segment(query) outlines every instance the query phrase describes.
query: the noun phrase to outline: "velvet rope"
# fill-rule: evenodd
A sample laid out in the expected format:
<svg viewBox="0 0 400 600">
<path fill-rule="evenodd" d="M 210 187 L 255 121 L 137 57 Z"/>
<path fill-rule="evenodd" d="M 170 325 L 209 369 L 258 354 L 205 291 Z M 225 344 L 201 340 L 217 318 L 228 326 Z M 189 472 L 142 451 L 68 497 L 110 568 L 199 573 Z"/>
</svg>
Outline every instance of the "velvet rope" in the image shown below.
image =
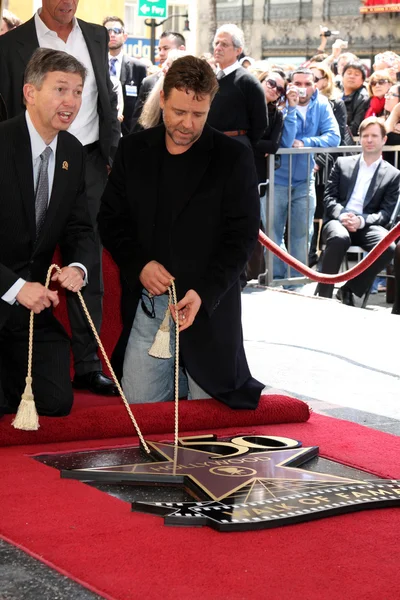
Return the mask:
<svg viewBox="0 0 400 600">
<path fill-rule="evenodd" d="M 339 274 L 328 274 L 320 273 L 303 264 L 283 250 L 260 230 L 258 237 L 259 242 L 269 250 L 273 252 L 276 256 L 312 280 L 321 283 L 327 283 L 332 284 L 347 281 L 357 276 L 368 268 L 396 239 L 400 237 L 400 221 L 394 228 L 390 230 L 384 238 L 356 265 L 350 269 Z"/>
</svg>

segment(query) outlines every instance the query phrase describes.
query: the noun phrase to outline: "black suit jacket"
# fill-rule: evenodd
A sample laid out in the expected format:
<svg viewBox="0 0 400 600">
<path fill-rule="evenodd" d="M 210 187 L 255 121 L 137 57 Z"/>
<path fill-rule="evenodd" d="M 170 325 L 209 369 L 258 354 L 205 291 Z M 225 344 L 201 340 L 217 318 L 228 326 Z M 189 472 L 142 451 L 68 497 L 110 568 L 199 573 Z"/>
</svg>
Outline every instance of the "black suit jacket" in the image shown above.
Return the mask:
<svg viewBox="0 0 400 600">
<path fill-rule="evenodd" d="M 361 214 L 365 221 L 365 225 L 379 225 L 384 226 L 388 224 L 399 196 L 400 186 L 400 172 L 386 161 L 382 160 L 372 179 L 365 198 L 363 210 Z M 324 202 L 324 221 L 327 222 L 333 219 L 339 219 L 340 214 L 345 211 L 346 206 L 354 190 L 359 170 L 360 156 L 339 157 L 332 169 L 325 191 Z"/>
<path fill-rule="evenodd" d="M 120 127 L 117 117 L 117 98 L 113 90 L 109 75 L 108 56 L 108 46 L 109 38 L 107 30 L 103 27 L 77 19 L 86 42 L 94 72 L 98 90 L 99 141 L 103 157 L 109 163 L 115 153 L 120 137 Z M 34 51 L 39 47 L 34 18 L 24 24 L 0 37 L 0 93 L 5 101 L 8 117 L 13 117 L 24 111 L 23 98 L 23 83 L 25 68 Z"/>
<path fill-rule="evenodd" d="M 145 65 L 141 61 L 123 54 L 122 59 L 120 78 L 123 93 L 124 105 L 124 119 L 121 125 L 122 135 L 126 135 L 130 133 L 132 115 L 134 111 L 141 88 L 142 82 L 145 79 L 147 70 Z M 127 92 L 127 86 L 136 86 L 136 96 L 129 95 Z"/>
<path fill-rule="evenodd" d="M 202 299 L 202 305 L 193 325 L 182 333 L 180 340 L 183 361 L 194 380 L 208 393 L 235 408 L 256 408 L 263 385 L 251 377 L 244 352 L 241 325 L 241 294 L 239 277 L 256 243 L 260 219 L 257 181 L 252 153 L 249 149 L 206 125 L 202 135 L 191 149 L 192 161 L 186 175 L 187 189 L 174 203 L 169 252 L 179 300 L 190 289 L 195 289 Z M 109 250 L 120 269 L 123 288 L 122 300 L 124 329 L 116 354 L 121 363 L 142 288 L 139 278 L 142 269 L 154 256 L 154 228 L 159 194 L 158 181 L 162 152 L 165 147 L 165 129 L 163 125 L 122 138 L 102 200 L 98 221 L 103 244 Z"/>
<path fill-rule="evenodd" d="M 87 267 L 90 278 L 91 257 L 95 254 L 94 235 L 87 207 L 84 182 L 85 158 L 82 146 L 75 137 L 66 132 L 60 132 L 58 138 L 53 186 L 49 205 L 44 224 L 36 244 L 35 205 L 31 143 L 24 114 L 0 124 L 0 239 L 0 329 L 7 318 L 12 307 L 1 298 L 19 278 L 44 283 L 57 244 L 60 245 L 64 264 L 79 262 Z"/>
<path fill-rule="evenodd" d="M 142 127 L 138 124 L 138 120 L 140 117 L 145 103 L 148 96 L 160 77 L 162 72 L 160 71 L 149 76 L 145 78 L 142 82 L 141 90 L 140 91 L 131 120 L 131 124 L 130 132 L 136 132 L 142 130 Z"/>
</svg>

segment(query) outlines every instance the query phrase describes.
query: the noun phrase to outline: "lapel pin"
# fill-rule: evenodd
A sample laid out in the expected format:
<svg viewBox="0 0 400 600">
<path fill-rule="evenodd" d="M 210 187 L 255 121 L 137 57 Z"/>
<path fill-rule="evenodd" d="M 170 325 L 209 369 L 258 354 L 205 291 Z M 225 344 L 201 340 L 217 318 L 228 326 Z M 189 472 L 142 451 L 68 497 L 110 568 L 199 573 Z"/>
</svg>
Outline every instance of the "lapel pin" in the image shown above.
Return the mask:
<svg viewBox="0 0 400 600">
<path fill-rule="evenodd" d="M 69 166 L 67 161 L 63 161 L 62 165 L 62 169 L 67 170 L 68 170 Z"/>
</svg>

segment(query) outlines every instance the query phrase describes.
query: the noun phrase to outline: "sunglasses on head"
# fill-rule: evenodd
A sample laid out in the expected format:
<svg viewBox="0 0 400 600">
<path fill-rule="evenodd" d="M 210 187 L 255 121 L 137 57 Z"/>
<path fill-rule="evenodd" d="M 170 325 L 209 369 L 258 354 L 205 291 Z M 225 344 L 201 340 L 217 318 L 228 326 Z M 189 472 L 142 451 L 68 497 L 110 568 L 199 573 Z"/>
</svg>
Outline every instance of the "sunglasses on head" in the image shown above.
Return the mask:
<svg viewBox="0 0 400 600">
<path fill-rule="evenodd" d="M 274 80 L 270 79 L 266 79 L 265 82 L 270 88 L 276 90 L 277 93 L 282 96 L 283 95 L 285 94 L 285 89 L 281 86 L 277 84 Z"/>
<path fill-rule="evenodd" d="M 377 84 L 382 85 L 386 84 L 384 83 L 389 83 L 389 80 L 387 79 L 378 79 L 380 80 L 375 80 L 370 82 L 371 87 L 373 87 L 377 85 Z"/>
<path fill-rule="evenodd" d="M 114 32 L 114 34 L 118 35 L 124 32 L 124 29 L 121 27 L 109 27 L 111 28 L 107 28 L 107 30 L 109 33 Z"/>
</svg>

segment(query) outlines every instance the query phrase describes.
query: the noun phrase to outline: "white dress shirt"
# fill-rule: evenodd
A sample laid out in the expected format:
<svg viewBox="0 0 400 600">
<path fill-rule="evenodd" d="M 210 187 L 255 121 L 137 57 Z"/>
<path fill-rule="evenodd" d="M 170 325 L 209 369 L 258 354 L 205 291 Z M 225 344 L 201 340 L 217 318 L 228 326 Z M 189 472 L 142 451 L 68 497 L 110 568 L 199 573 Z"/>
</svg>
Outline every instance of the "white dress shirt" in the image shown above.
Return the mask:
<svg viewBox="0 0 400 600">
<path fill-rule="evenodd" d="M 27 110 L 25 114 L 31 144 L 33 173 L 34 191 L 36 193 L 41 160 L 40 156 L 47 146 L 42 138 L 35 128 Z M 55 166 L 55 158 L 58 140 L 58 134 L 48 146 L 53 150 L 49 158 L 48 165 L 49 196 L 48 203 L 49 205 L 54 178 Z M 23 279 L 19 278 L 0 299 L 12 305 L 16 302 L 16 297 L 23 286 L 27 282 Z M 87 280 L 87 270 L 83 264 L 74 262 L 68 266 L 77 266 L 84 271 L 84 283 L 86 286 Z"/>
<path fill-rule="evenodd" d="M 67 42 L 58 37 L 57 33 L 49 29 L 40 18 L 41 9 L 39 9 L 34 18 L 37 35 L 40 47 L 51 48 L 51 49 L 64 51 L 72 55 L 82 63 L 88 71 L 83 90 L 81 107 L 77 116 L 69 128 L 68 131 L 76 137 L 83 145 L 87 145 L 99 140 L 99 118 L 97 109 L 98 95 L 98 91 L 95 76 L 88 49 L 83 34 L 75 17 L 73 19 L 71 32 L 68 37 Z"/>
<path fill-rule="evenodd" d="M 241 66 L 239 62 L 237 60 L 236 62 L 223 69 L 219 68 L 216 74 L 216 75 L 222 70 L 226 76 L 238 69 Z"/>
<path fill-rule="evenodd" d="M 356 182 L 352 193 L 349 200 L 346 205 L 344 211 L 346 213 L 351 212 L 360 217 L 361 221 L 361 228 L 365 227 L 365 221 L 362 215 L 364 207 L 365 198 L 374 175 L 382 160 L 382 156 L 369 166 L 368 167 L 362 155 L 359 164 L 359 169 Z"/>
</svg>

